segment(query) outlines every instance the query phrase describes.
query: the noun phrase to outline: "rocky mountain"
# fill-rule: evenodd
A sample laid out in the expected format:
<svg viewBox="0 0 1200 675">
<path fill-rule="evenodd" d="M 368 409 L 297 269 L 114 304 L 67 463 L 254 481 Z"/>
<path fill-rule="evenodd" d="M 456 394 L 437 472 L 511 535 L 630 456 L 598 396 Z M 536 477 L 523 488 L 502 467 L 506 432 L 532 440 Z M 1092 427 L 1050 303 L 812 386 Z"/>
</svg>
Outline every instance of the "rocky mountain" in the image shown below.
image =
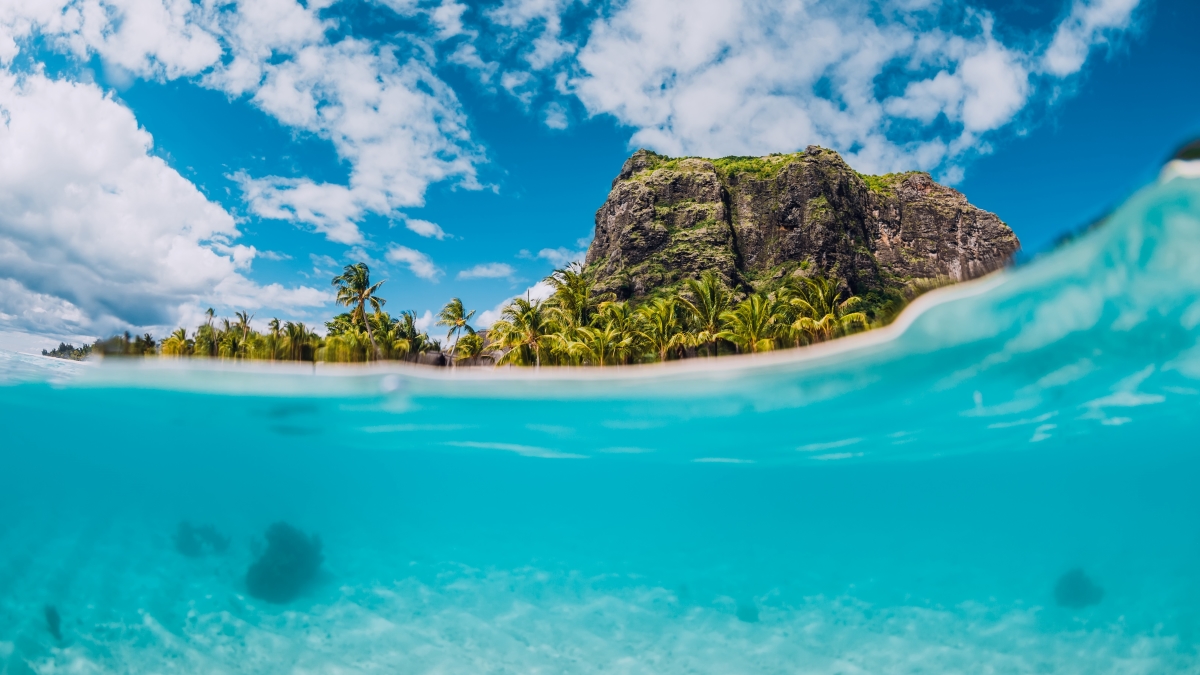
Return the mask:
<svg viewBox="0 0 1200 675">
<path fill-rule="evenodd" d="M 913 172 L 873 176 L 856 173 L 836 152 L 812 145 L 802 152 L 761 157 L 671 158 L 640 149 L 626 161 L 595 221 L 595 234 L 584 264 L 597 278 L 597 288 L 624 298 L 643 297 L 675 286 L 709 269 L 717 271 L 733 286 L 745 291 L 772 286 L 788 274 L 833 276 L 842 279 L 851 292 L 877 302 L 893 296 L 912 279 L 942 277 L 964 281 L 1004 266 L 1020 246 L 1016 235 L 995 215 L 972 206 L 960 192 L 934 182 L 927 173 Z"/>
</svg>

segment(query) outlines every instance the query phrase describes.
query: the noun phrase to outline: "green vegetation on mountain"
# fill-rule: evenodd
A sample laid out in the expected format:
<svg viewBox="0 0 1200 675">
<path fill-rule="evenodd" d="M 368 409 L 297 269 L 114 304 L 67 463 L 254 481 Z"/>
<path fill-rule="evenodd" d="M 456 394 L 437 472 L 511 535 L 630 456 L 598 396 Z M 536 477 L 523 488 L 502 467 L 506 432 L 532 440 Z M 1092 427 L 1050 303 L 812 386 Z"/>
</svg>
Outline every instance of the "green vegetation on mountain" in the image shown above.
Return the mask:
<svg viewBox="0 0 1200 675">
<path fill-rule="evenodd" d="M 861 309 L 872 321 L 885 320 L 904 304 L 908 286 L 933 277 L 962 281 L 1005 266 L 1020 244 L 1009 228 L 994 215 L 973 206 L 957 191 L 934 182 L 925 172 L 909 172 L 872 176 L 856 172 L 835 152 L 814 145 L 801 152 L 760 157 L 672 158 L 641 149 L 627 160 L 596 216 L 594 238 L 585 263 L 600 292 L 611 292 L 619 299 L 637 301 L 680 291 L 685 283 L 706 271 L 717 272 L 739 300 L 755 292 L 773 293 L 791 277 L 822 277 L 836 280 L 845 295 L 861 297 Z"/>
</svg>

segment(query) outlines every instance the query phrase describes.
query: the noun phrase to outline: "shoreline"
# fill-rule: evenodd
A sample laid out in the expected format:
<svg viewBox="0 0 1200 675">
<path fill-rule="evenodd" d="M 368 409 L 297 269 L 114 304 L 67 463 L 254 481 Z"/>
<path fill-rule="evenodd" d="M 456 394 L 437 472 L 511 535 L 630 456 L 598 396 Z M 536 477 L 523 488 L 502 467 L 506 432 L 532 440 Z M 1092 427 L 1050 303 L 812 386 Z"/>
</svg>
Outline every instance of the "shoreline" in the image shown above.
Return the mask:
<svg viewBox="0 0 1200 675">
<path fill-rule="evenodd" d="M 935 307 L 987 293 L 1013 279 L 1011 267 L 971 280 L 933 290 L 916 298 L 887 326 L 816 344 L 755 354 L 739 354 L 642 364 L 603 366 L 546 366 L 539 368 L 519 366 L 470 366 L 450 368 L 400 362 L 346 363 L 259 361 L 228 361 L 194 358 L 114 359 L 112 364 L 85 361 L 75 362 L 95 366 L 55 386 L 115 388 L 131 386 L 184 392 L 315 397 L 344 395 L 354 397 L 424 393 L 468 397 L 479 395 L 490 398 L 544 398 L 551 393 L 563 397 L 594 397 L 598 394 L 589 387 L 571 392 L 555 386 L 554 391 L 525 387 L 502 391 L 486 385 L 484 390 L 461 390 L 459 384 L 491 385 L 496 384 L 615 384 L 644 385 L 649 382 L 670 386 L 685 381 L 708 380 L 718 382 L 771 368 L 797 369 L 887 345 L 902 336 L 916 320 Z M 38 354 L 38 359 L 64 360 Z"/>
</svg>

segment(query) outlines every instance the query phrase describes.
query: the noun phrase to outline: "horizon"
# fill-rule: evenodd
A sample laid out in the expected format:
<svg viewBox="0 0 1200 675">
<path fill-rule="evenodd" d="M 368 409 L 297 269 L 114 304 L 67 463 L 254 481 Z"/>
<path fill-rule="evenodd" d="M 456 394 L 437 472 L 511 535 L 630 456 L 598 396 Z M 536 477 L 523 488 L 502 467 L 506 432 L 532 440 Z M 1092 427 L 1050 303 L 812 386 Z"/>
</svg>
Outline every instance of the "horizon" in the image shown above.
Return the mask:
<svg viewBox="0 0 1200 675">
<path fill-rule="evenodd" d="M 317 325 L 337 313 L 329 280 L 349 263 L 367 261 L 394 313 L 407 308 L 428 319 L 451 297 L 459 297 L 486 322 L 507 299 L 524 295 L 555 268 L 582 257 L 610 183 L 637 146 L 672 156 L 756 156 L 820 145 L 837 151 L 860 173 L 922 169 L 1011 225 L 1029 256 L 1103 215 L 1155 176 L 1164 159 L 1200 132 L 1200 94 L 1186 88 L 1188 55 L 1200 55 L 1186 31 L 1200 19 L 1200 8 L 1182 1 L 1074 0 L 1033 7 L 995 2 L 905 5 L 823 4 L 790 14 L 767 1 L 730 16 L 728 2 L 701 2 L 691 14 L 676 4 L 542 2 L 287 2 L 234 8 L 172 7 L 158 14 L 111 0 L 107 19 L 81 14 L 76 4 L 0 13 L 0 155 L 0 348 L 35 350 L 131 330 L 162 336 L 177 326 L 194 326 L 207 306 L 228 317 L 239 310 Z M 834 48 L 813 25 L 861 49 Z"/>
</svg>

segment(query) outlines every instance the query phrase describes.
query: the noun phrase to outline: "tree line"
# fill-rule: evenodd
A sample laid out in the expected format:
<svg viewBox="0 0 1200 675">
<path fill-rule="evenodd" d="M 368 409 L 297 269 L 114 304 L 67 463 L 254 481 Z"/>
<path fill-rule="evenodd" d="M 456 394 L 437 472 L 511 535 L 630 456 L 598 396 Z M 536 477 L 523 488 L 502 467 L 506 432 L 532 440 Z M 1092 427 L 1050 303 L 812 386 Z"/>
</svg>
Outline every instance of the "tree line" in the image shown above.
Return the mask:
<svg viewBox="0 0 1200 675">
<path fill-rule="evenodd" d="M 635 303 L 597 292 L 592 277 L 577 263 L 557 270 L 546 280 L 553 292 L 547 299 L 516 298 L 503 308 L 499 319 L 484 331 L 470 325 L 476 313 L 455 297 L 438 313 L 436 325 L 446 330 L 444 340 L 433 338 L 418 327 L 415 312 L 406 309 L 393 316 L 383 309 L 387 302 L 379 293 L 384 281 L 372 283 L 368 265 L 357 262 L 332 279 L 337 302 L 348 310 L 327 322 L 324 337 L 303 323 L 271 319 L 263 332 L 254 328 L 249 312 L 236 312 L 234 318 L 217 318 L 210 308 L 204 323 L 191 332 L 181 327 L 160 342 L 151 335 L 119 335 L 93 344 L 90 350 L 101 354 L 324 362 L 417 361 L 449 365 L 484 364 L 523 366 L 582 365 L 602 367 L 741 353 L 756 353 L 812 344 L 862 331 L 885 322 L 882 318 L 869 319 L 860 297 L 844 292 L 836 278 L 789 276 L 770 292 L 755 291 L 741 297 L 714 271 L 685 281 L 677 290 Z M 915 293 L 943 283 L 924 279 L 924 287 L 912 287 Z"/>
</svg>

